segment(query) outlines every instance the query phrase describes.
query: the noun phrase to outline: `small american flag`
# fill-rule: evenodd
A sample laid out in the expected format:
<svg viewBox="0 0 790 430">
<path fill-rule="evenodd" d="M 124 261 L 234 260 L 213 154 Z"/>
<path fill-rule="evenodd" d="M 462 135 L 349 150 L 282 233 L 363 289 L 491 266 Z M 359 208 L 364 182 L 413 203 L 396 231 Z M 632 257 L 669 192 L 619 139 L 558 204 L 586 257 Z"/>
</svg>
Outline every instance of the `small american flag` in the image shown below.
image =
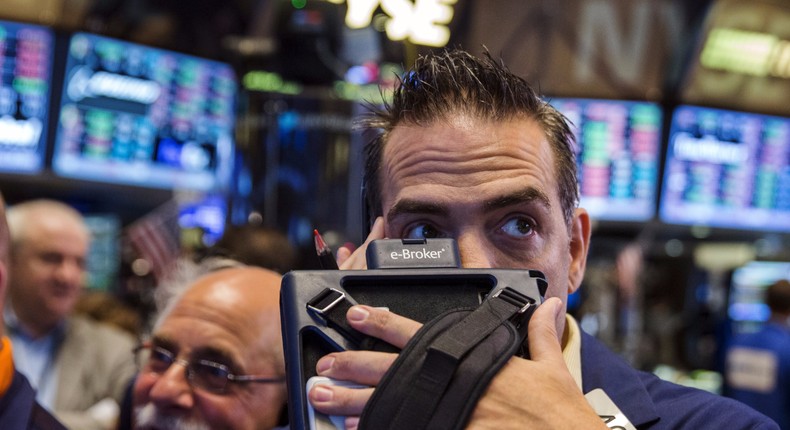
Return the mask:
<svg viewBox="0 0 790 430">
<path fill-rule="evenodd" d="M 176 202 L 171 200 L 136 221 L 127 227 L 126 236 L 131 244 L 139 253 L 141 258 L 145 259 L 150 265 L 155 278 L 159 281 L 163 279 L 178 258 L 181 252 L 180 241 L 180 229 L 178 223 L 178 206 Z"/>
</svg>

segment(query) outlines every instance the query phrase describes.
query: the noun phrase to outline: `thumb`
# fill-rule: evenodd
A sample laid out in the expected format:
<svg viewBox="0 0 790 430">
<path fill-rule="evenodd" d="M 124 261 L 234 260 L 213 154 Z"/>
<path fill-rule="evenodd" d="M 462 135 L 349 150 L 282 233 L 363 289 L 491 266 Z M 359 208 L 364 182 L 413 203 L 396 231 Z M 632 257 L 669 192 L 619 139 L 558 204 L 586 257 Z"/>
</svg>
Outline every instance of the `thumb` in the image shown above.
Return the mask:
<svg viewBox="0 0 790 430">
<path fill-rule="evenodd" d="M 553 297 L 548 299 L 536 309 L 529 322 L 528 329 L 528 341 L 530 356 L 532 360 L 539 361 L 554 361 L 563 362 L 562 351 L 558 331 L 558 324 L 560 328 L 564 327 L 564 319 L 563 302 L 557 298 Z"/>
</svg>

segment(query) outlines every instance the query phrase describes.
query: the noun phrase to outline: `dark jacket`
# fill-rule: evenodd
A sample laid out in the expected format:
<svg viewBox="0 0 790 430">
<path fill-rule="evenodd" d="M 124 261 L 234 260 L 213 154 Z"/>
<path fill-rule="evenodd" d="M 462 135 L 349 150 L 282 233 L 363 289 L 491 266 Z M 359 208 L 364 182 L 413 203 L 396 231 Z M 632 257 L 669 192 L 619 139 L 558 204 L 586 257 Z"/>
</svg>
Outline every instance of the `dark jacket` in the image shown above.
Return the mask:
<svg viewBox="0 0 790 430">
<path fill-rule="evenodd" d="M 35 430 L 67 430 L 64 426 L 35 401 L 35 392 L 23 375 L 15 370 L 12 384 L 0 400 L 0 429 L 7 430 L 20 430 L 24 429 Z"/>
<path fill-rule="evenodd" d="M 585 394 L 596 388 L 602 388 L 630 421 L 638 430 L 689 429 L 729 429 L 779 430 L 779 426 L 769 418 L 739 402 L 701 390 L 686 387 L 662 380 L 652 373 L 635 370 L 620 357 L 608 349 L 590 335 L 582 333 L 582 368 L 583 390 Z"/>
</svg>

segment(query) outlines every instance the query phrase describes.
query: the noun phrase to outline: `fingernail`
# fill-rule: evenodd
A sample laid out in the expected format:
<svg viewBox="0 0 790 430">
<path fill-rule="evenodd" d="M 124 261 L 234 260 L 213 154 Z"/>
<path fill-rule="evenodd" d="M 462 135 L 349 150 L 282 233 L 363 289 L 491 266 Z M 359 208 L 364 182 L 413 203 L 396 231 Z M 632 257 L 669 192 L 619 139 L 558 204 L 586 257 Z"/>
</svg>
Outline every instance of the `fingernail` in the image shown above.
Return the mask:
<svg viewBox="0 0 790 430">
<path fill-rule="evenodd" d="M 352 306 L 348 312 L 347 317 L 349 321 L 361 322 L 365 320 L 369 316 L 369 312 L 365 309 L 361 307 L 357 306 Z"/>
<path fill-rule="evenodd" d="M 316 370 L 319 375 L 323 375 L 326 372 L 330 370 L 335 360 L 333 356 L 327 356 L 329 357 L 324 357 L 320 359 L 316 364 Z"/>
<path fill-rule="evenodd" d="M 321 385 L 316 385 L 313 390 L 313 399 L 317 401 L 324 402 L 328 402 L 332 400 L 333 396 L 333 391 Z"/>
</svg>

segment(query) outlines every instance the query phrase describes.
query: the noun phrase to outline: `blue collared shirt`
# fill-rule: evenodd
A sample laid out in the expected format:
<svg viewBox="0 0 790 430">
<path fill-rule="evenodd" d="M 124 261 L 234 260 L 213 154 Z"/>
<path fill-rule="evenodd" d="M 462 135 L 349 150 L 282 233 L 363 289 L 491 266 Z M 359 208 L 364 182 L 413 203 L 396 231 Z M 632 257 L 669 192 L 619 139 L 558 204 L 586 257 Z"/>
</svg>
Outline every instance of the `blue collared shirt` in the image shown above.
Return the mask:
<svg viewBox="0 0 790 430">
<path fill-rule="evenodd" d="M 37 392 L 36 399 L 43 407 L 50 411 L 54 411 L 54 405 L 57 388 L 57 376 L 54 366 L 56 353 L 64 334 L 64 324 L 59 325 L 44 337 L 34 339 L 22 328 L 16 315 L 9 304 L 4 311 L 4 318 L 13 347 L 14 362 L 16 370 L 23 374 Z"/>
</svg>

